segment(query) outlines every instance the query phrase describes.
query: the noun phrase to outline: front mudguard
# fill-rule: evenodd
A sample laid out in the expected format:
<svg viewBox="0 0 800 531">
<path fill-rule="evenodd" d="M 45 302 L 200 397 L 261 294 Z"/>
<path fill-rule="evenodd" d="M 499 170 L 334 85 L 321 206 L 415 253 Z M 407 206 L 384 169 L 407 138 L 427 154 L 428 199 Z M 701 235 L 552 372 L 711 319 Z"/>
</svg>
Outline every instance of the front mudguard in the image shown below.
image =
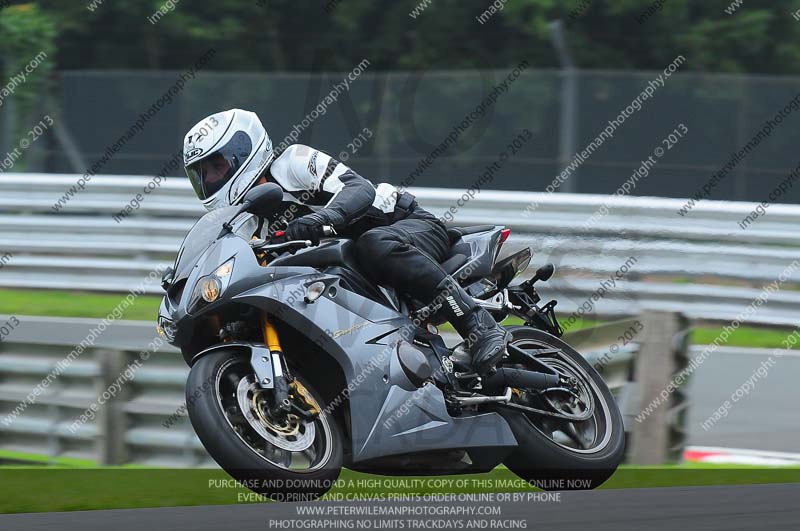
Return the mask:
<svg viewBox="0 0 800 531">
<path fill-rule="evenodd" d="M 215 345 L 196 354 L 190 361 L 190 368 L 201 358 L 215 352 L 226 351 L 233 351 L 250 358 L 251 365 L 258 379 L 259 386 L 264 389 L 274 389 L 276 380 L 283 375 L 282 367 L 286 365 L 279 352 L 270 352 L 269 348 L 263 344 L 247 342 L 231 342 Z"/>
</svg>

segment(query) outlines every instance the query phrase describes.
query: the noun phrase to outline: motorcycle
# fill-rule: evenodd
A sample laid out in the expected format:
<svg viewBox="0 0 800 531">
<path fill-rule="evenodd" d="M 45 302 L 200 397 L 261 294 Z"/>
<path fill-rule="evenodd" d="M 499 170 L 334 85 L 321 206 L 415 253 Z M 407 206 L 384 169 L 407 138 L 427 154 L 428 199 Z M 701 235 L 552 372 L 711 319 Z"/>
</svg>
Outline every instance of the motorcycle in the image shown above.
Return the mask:
<svg viewBox="0 0 800 531">
<path fill-rule="evenodd" d="M 276 213 L 284 200 L 281 188 L 268 182 L 250 190 L 240 205 L 215 210 L 202 217 L 185 237 L 175 262 L 161 281 L 166 293 L 159 309 L 158 330 L 170 343 L 180 348 L 190 370 L 185 391 L 190 422 L 207 451 L 223 469 L 249 489 L 271 498 L 284 501 L 319 498 L 334 485 L 342 468 L 385 475 L 437 475 L 488 472 L 502 464 L 523 479 L 545 489 L 595 488 L 612 475 L 623 457 L 625 437 L 621 414 L 607 386 L 590 364 L 564 340 L 554 311 L 556 300 L 542 304 L 534 285 L 553 276 L 553 265 L 540 267 L 531 278 L 512 285 L 513 279 L 526 270 L 532 258 L 529 247 L 498 261 L 498 255 L 511 230 L 498 226 L 448 228 L 453 248 L 442 266 L 499 322 L 512 315 L 524 324 L 507 327 L 513 338 L 494 373 L 482 378 L 473 371 L 463 342 L 449 348 L 438 330 L 443 299 L 425 305 L 384 286 L 375 286 L 364 277 L 354 260 L 352 240 L 337 237 L 331 227 L 318 247 L 307 241 L 289 241 L 281 230 L 259 239 L 260 220 Z"/>
</svg>

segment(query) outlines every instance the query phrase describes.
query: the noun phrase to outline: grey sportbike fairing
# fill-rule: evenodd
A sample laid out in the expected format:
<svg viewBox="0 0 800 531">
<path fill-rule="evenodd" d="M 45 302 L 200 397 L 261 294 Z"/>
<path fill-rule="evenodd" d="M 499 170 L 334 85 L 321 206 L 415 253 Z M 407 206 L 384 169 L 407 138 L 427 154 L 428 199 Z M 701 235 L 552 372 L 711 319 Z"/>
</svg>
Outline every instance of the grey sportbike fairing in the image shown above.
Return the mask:
<svg viewBox="0 0 800 531">
<path fill-rule="evenodd" d="M 503 462 L 521 445 L 505 416 L 495 406 L 509 405 L 527 413 L 526 406 L 511 403 L 512 389 L 519 394 L 520 388 L 561 389 L 567 379 L 524 351 L 510 346 L 510 354 L 531 363 L 534 371 L 503 367 L 485 382 L 470 372 L 463 348 L 449 349 L 435 330 L 437 306 L 424 307 L 385 286 L 372 286 L 358 271 L 349 239 L 331 238 L 312 248 L 305 242 L 280 242 L 280 238 L 254 239 L 259 217 L 248 211 L 264 214 L 265 203 L 272 208 L 276 202 L 255 197 L 260 186 L 247 194 L 255 198 L 245 205 L 212 210 L 197 222 L 183 242 L 175 264 L 165 275 L 163 285 L 167 292 L 159 309 L 159 328 L 171 344 L 179 347 L 192 370 L 204 357 L 225 352 L 248 360 L 252 371 L 251 389 L 266 393 L 283 393 L 295 367 L 303 367 L 303 379 L 325 395 L 326 411 L 344 433 L 344 467 L 390 473 L 421 473 L 462 473 L 488 471 Z M 506 289 L 511 279 L 528 265 L 530 254 L 528 248 L 500 262 L 495 261 L 505 234 L 502 226 L 456 229 L 450 265 L 454 276 L 499 319 L 513 313 L 555 340 L 561 333 L 553 311 L 554 301 L 541 307 L 533 285 L 537 276 L 518 287 Z M 281 338 L 282 348 L 270 348 L 259 320 L 268 320 Z M 303 357 L 313 352 L 328 358 L 318 369 L 303 366 Z M 553 272 L 545 266 L 536 273 L 545 281 Z M 227 468 L 198 432 L 214 458 Z M 311 419 L 310 411 L 299 411 L 298 416 Z"/>
</svg>

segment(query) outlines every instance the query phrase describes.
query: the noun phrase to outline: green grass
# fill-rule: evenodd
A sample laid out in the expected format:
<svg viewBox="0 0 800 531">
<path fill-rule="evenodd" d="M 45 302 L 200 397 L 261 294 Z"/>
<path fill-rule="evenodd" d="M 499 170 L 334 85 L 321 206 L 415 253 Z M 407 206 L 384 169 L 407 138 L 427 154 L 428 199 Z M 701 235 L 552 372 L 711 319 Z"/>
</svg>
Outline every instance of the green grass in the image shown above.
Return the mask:
<svg viewBox="0 0 800 531">
<path fill-rule="evenodd" d="M 105 317 L 118 305 L 122 298 L 119 294 L 101 294 L 81 292 L 58 291 L 21 290 L 1 289 L 0 294 L 0 314 L 99 318 Z M 790 329 L 770 329 L 742 326 L 731 334 L 726 344 L 728 346 L 774 348 L 782 347 L 781 341 L 790 333 Z M 140 296 L 124 314 L 123 319 L 155 321 L 161 298 L 156 296 Z M 710 344 L 723 330 L 718 327 L 704 327 L 693 330 L 691 339 L 693 344 Z M 565 327 L 565 332 L 574 331 L 604 323 L 603 321 L 587 319 L 579 319 L 569 327 Z M 522 324 L 521 320 L 512 317 L 506 320 L 505 324 Z M 440 327 L 441 331 L 453 332 L 452 328 L 448 323 Z"/>
<path fill-rule="evenodd" d="M 57 457 L 53 458 L 37 454 L 0 449 L 0 462 L 14 462 L 19 463 L 23 467 L 41 465 L 49 465 L 67 467 L 73 467 L 96 468 L 98 464 L 94 461 L 86 459 Z"/>
<path fill-rule="evenodd" d="M 784 348 L 782 340 L 792 333 L 792 329 L 771 329 L 742 326 L 730 334 L 728 341 L 723 346 L 753 347 L 768 348 Z M 695 344 L 711 344 L 722 331 L 722 328 L 706 328 L 695 329 L 692 333 L 691 342 Z"/>
<path fill-rule="evenodd" d="M 0 500 L 0 513 L 41 512 L 250 503 L 263 501 L 242 487 L 230 485 L 228 475 L 219 470 L 201 469 L 104 468 L 62 467 L 0 467 L 0 482 L 14 487 L 6 490 Z M 351 499 L 355 497 L 389 497 L 401 494 L 512 492 L 535 491 L 502 466 L 487 474 L 420 478 L 378 476 L 344 470 L 337 484 L 327 497 L 332 500 Z M 602 488 L 609 489 L 800 482 L 800 468 L 768 468 L 707 466 L 685 466 L 639 467 L 623 466 Z M 412 479 L 423 480 L 422 486 L 410 488 L 397 482 Z M 427 480 L 445 480 L 445 486 L 432 486 Z"/>
<path fill-rule="evenodd" d="M 103 294 L 67 291 L 54 291 L 4 289 L 0 291 L 0 314 L 48 316 L 53 317 L 71 317 L 104 318 L 120 303 L 124 296 L 119 294 Z M 161 298 L 156 296 L 140 296 L 134 302 L 124 313 L 123 319 L 156 321 Z"/>
<path fill-rule="evenodd" d="M 784 348 L 782 342 L 785 337 L 792 333 L 792 329 L 779 329 L 741 326 L 730 334 L 726 343 L 721 345 L 726 346 L 764 348 Z M 699 327 L 691 331 L 690 341 L 694 344 L 704 345 L 712 343 L 722 331 L 722 327 Z M 579 319 L 570 326 L 564 326 L 564 332 L 571 332 L 604 324 L 607 321 L 584 319 Z M 522 320 L 515 318 L 508 318 L 503 324 L 522 324 Z M 439 328 L 443 331 L 454 331 L 448 323 Z"/>
</svg>

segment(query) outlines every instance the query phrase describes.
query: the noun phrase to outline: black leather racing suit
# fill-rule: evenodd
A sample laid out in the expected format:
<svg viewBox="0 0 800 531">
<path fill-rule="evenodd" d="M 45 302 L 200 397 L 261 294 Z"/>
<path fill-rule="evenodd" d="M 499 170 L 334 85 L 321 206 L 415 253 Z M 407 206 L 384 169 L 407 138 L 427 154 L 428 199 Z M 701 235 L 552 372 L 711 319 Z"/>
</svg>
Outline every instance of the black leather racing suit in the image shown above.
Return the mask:
<svg viewBox="0 0 800 531">
<path fill-rule="evenodd" d="M 356 258 L 363 273 L 375 283 L 390 286 L 425 304 L 437 302 L 453 326 L 466 341 L 476 370 L 481 374 L 488 374 L 505 351 L 505 345 L 510 338 L 486 310 L 476 305 L 475 301 L 440 266 L 449 252 L 450 242 L 444 224 L 433 215 L 420 207 L 413 196 L 407 192 L 398 194 L 394 187 L 386 183 L 375 185 L 325 153 L 303 145 L 292 145 L 279 155 L 269 168 L 268 180 L 282 186 L 286 198 L 297 206 L 294 210 L 289 206 L 279 223 L 288 224 L 287 233 L 291 239 L 318 239 L 322 225 L 332 225 L 338 233 L 355 239 Z"/>
<path fill-rule="evenodd" d="M 278 224 L 289 224 L 301 216 L 313 213 L 326 225 L 332 225 L 339 234 L 354 239 L 356 255 L 361 271 L 375 283 L 393 287 L 424 303 L 429 303 L 436 287 L 447 275 L 440 265 L 449 251 L 450 243 L 445 227 L 440 220 L 420 207 L 412 195 L 406 192 L 398 194 L 393 185 L 382 183 L 376 186 L 324 152 L 302 145 L 291 145 L 270 166 L 267 180 L 282 186 L 287 199 L 298 206 L 294 209 L 288 204 Z"/>
</svg>

